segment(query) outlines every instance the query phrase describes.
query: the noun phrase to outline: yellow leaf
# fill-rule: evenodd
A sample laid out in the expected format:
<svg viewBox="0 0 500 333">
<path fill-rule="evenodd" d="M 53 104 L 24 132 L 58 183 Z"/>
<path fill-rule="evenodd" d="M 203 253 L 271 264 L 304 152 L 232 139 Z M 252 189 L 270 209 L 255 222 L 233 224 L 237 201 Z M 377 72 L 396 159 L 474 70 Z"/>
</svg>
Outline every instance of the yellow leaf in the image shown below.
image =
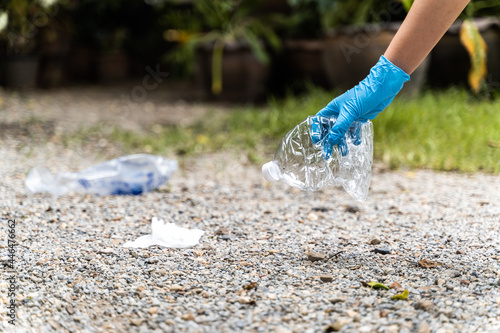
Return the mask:
<svg viewBox="0 0 500 333">
<path fill-rule="evenodd" d="M 469 20 L 465 20 L 462 25 L 460 31 L 460 40 L 468 52 L 471 60 L 471 69 L 469 73 L 468 80 L 470 85 L 475 92 L 478 92 L 481 85 L 487 74 L 486 59 L 486 55 L 487 47 L 485 42 L 476 26 Z"/>
<path fill-rule="evenodd" d="M 391 297 L 391 299 L 397 299 L 406 300 L 409 294 L 408 290 L 404 290 L 401 294 L 398 294 Z"/>
<path fill-rule="evenodd" d="M 368 287 L 369 286 L 372 288 L 382 288 L 387 290 L 391 289 L 389 287 L 384 284 L 378 282 L 372 281 L 368 283 Z"/>
<path fill-rule="evenodd" d="M 194 35 L 194 34 L 188 31 L 184 30 L 169 29 L 165 31 L 164 30 L 163 37 L 164 39 L 170 42 L 187 43 Z"/>
<path fill-rule="evenodd" d="M 209 137 L 204 134 L 200 134 L 196 136 L 196 143 L 203 145 L 206 145 L 209 141 Z"/>
</svg>

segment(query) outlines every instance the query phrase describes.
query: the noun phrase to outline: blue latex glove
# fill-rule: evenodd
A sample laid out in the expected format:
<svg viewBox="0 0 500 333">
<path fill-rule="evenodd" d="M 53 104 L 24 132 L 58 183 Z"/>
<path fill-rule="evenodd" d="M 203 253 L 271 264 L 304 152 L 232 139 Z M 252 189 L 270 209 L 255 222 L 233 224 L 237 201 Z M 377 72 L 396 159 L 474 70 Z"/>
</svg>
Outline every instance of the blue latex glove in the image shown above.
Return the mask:
<svg viewBox="0 0 500 333">
<path fill-rule="evenodd" d="M 376 65 L 370 70 L 370 74 L 356 86 L 333 100 L 325 107 L 316 114 L 316 116 L 331 117 L 336 117 L 337 120 L 331 129 L 327 139 L 324 143 L 324 147 L 327 158 L 331 155 L 331 148 L 337 144 L 343 156 L 348 154 L 346 138 L 348 137 L 352 140 L 354 144 L 360 144 L 360 132 L 361 126 L 351 126 L 356 120 L 363 121 L 374 118 L 390 104 L 402 88 L 404 83 L 410 80 L 410 76 L 393 64 L 382 55 Z M 313 143 L 317 143 L 323 139 L 325 134 L 322 128 L 323 123 L 314 120 L 311 129 L 311 135 Z"/>
</svg>

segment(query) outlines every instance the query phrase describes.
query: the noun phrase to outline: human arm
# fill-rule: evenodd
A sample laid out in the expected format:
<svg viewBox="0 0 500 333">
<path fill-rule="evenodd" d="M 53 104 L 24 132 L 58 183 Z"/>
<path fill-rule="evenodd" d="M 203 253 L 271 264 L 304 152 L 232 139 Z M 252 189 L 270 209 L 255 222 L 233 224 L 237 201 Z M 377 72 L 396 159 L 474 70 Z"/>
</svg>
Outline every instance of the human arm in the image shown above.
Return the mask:
<svg viewBox="0 0 500 333">
<path fill-rule="evenodd" d="M 373 119 L 389 105 L 402 88 L 404 83 L 410 80 L 409 74 L 413 72 L 428 54 L 465 7 L 470 0 L 415 0 L 405 20 L 394 37 L 385 53 L 371 70 L 369 75 L 356 86 L 333 100 L 316 115 L 328 117 L 334 116 L 338 119 L 328 135 L 328 142 L 332 145 L 339 145 L 344 156 L 347 152 L 345 145 L 345 135 L 352 123 L 357 120 Z M 322 138 L 314 134 L 322 132 L 313 129 L 312 140 L 317 143 Z"/>
<path fill-rule="evenodd" d="M 412 73 L 424 59 L 441 38 L 454 21 L 463 10 L 470 0 L 415 0 L 408 14 L 386 51 L 384 55 L 388 60 L 408 74 Z"/>
</svg>

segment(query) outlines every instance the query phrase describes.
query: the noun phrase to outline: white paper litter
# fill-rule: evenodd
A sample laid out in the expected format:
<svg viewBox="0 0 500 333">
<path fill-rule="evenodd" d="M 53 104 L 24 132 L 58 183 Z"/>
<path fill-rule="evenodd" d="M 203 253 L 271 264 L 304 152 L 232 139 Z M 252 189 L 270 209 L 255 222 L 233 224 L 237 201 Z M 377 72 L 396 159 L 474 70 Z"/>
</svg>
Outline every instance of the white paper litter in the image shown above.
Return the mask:
<svg viewBox="0 0 500 333">
<path fill-rule="evenodd" d="M 158 245 L 173 248 L 184 248 L 194 246 L 198 244 L 201 237 L 204 233 L 204 231 L 197 229 L 188 229 L 177 226 L 173 223 L 164 223 L 163 219 L 159 220 L 155 217 L 152 218 L 152 234 L 139 237 L 139 238 L 132 242 L 127 242 L 122 246 L 126 247 L 139 248 L 145 248 L 154 245 Z"/>
</svg>

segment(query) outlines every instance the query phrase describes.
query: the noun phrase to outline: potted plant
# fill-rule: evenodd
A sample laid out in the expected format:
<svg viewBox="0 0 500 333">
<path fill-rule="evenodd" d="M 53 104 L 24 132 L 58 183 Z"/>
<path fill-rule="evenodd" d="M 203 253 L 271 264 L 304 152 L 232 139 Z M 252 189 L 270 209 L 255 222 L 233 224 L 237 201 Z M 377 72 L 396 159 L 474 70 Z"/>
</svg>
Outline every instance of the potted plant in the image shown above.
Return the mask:
<svg viewBox="0 0 500 333">
<path fill-rule="evenodd" d="M 318 0 L 320 8 L 322 26 L 326 36 L 324 58 L 324 65 L 331 84 L 336 88 L 347 89 L 353 86 L 366 77 L 370 69 L 378 60 L 380 56 L 384 53 L 405 17 L 405 13 L 401 3 L 388 0 L 368 0 L 361 3 L 354 0 L 324 1 Z M 403 87 L 402 94 L 413 94 L 419 91 L 423 85 L 429 62 L 427 57 L 412 74 L 412 80 Z"/>
<path fill-rule="evenodd" d="M 38 69 L 39 58 L 36 49 L 36 36 L 39 31 L 39 27 L 45 25 L 50 18 L 49 10 L 57 3 L 53 0 L 38 1 L 28 0 L 0 0 L 2 10 L 0 13 L 1 20 L 0 27 L 0 38 L 4 39 L 4 44 L 6 49 L 4 55 L 3 81 L 6 86 L 14 88 L 27 88 L 35 86 Z"/>
<path fill-rule="evenodd" d="M 455 84 L 462 85 L 469 85 L 473 91 L 478 92 L 484 87 L 495 88 L 500 86 L 500 21 L 498 17 L 500 13 L 500 2 L 493 0 L 472 0 L 467 6 L 460 18 L 448 30 L 432 51 L 432 58 L 429 75 L 429 82 L 435 86 L 447 86 Z"/>
<path fill-rule="evenodd" d="M 123 27 L 117 27 L 109 30 L 102 30 L 98 36 L 99 39 L 100 51 L 97 61 L 97 73 L 98 79 L 102 82 L 107 82 L 119 80 L 126 78 L 128 75 L 128 68 L 129 63 L 127 54 L 124 52 L 123 47 L 127 34 L 127 28 Z"/>
<path fill-rule="evenodd" d="M 101 82 L 111 82 L 127 78 L 129 74 L 129 59 L 124 47 L 129 36 L 129 27 L 135 23 L 131 21 L 134 17 L 132 11 L 138 3 L 134 0 L 80 0 L 70 7 L 71 13 L 74 20 L 75 32 L 68 62 L 68 72 L 73 79 L 82 81 L 97 80 Z"/>
<path fill-rule="evenodd" d="M 193 3 L 193 9 L 184 20 L 179 20 L 200 30 L 186 30 L 173 27 L 165 32 L 166 39 L 170 41 L 177 41 L 178 45 L 166 56 L 171 62 L 187 64 L 188 68 L 195 62 L 197 81 L 209 96 L 220 99 L 237 101 L 246 100 L 256 100 L 262 96 L 269 74 L 269 65 L 270 58 L 264 42 L 276 49 L 280 46 L 280 40 L 263 17 L 252 16 L 252 12 L 258 2 L 250 0 L 199 0 Z"/>
<path fill-rule="evenodd" d="M 100 45 L 97 39 L 99 26 L 102 26 L 101 17 L 103 16 L 101 7 L 97 7 L 97 3 L 93 0 L 81 0 L 79 1 L 71 2 L 66 6 L 73 23 L 72 39 L 66 62 L 66 72 L 70 81 L 79 83 L 95 81 L 97 76 L 96 69 L 96 64 Z"/>
</svg>

